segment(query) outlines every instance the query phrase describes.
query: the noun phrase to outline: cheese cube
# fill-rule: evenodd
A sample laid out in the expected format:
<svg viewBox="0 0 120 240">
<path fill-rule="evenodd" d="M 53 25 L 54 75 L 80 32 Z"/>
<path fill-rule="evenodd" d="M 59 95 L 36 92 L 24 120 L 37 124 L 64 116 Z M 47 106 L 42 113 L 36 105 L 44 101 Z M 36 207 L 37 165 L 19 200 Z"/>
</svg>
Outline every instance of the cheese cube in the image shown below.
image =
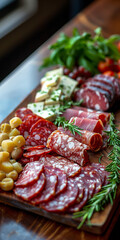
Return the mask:
<svg viewBox="0 0 120 240">
<path fill-rule="evenodd" d="M 54 75 L 56 76 L 50 76 L 42 78 L 41 81 L 42 87 L 43 89 L 47 87 L 53 87 L 57 85 L 59 83 L 60 79 L 59 75 Z"/>
<path fill-rule="evenodd" d="M 46 99 L 45 104 L 47 105 L 51 104 L 49 105 L 53 104 L 51 105 L 58 104 L 59 103 L 60 97 L 62 92 L 61 89 L 56 89 L 58 90 L 53 90 L 51 93 L 50 98 Z"/>
<path fill-rule="evenodd" d="M 45 76 L 49 76 L 60 75 L 60 76 L 63 75 L 63 68 L 59 68 L 51 71 L 48 71 L 45 75 Z"/>
<path fill-rule="evenodd" d="M 58 86 L 58 88 L 62 90 L 62 93 L 66 96 L 64 97 L 69 97 L 67 98 L 71 97 L 72 94 L 74 90 L 78 84 L 77 81 L 74 80 L 70 78 L 65 76 L 61 76 L 61 78 L 60 82 Z"/>
<path fill-rule="evenodd" d="M 44 102 L 38 102 L 36 103 L 31 103 L 27 105 L 27 108 L 31 110 L 36 114 L 38 114 L 36 113 L 42 111 L 44 106 Z"/>
<path fill-rule="evenodd" d="M 49 98 L 49 95 L 50 89 L 44 89 L 46 90 L 41 90 L 37 92 L 35 98 L 35 102 L 39 102 L 48 98 Z"/>
<path fill-rule="evenodd" d="M 56 114 L 52 111 L 49 109 L 45 110 L 42 111 L 37 113 L 37 115 L 38 115 L 45 119 L 50 121 L 54 121 L 56 117 Z"/>
<path fill-rule="evenodd" d="M 54 112 L 56 114 L 59 112 L 60 104 L 55 104 L 57 105 L 45 105 L 44 108 L 46 110 Z"/>
</svg>

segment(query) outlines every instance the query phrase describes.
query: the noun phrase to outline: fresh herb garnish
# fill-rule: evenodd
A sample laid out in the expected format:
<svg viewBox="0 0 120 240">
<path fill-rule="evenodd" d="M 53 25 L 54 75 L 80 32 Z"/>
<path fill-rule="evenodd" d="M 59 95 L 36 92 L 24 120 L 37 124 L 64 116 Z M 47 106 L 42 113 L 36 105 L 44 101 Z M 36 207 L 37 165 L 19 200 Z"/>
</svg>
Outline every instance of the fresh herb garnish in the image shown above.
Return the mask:
<svg viewBox="0 0 120 240">
<path fill-rule="evenodd" d="M 111 114 L 110 121 L 110 131 L 106 131 L 109 137 L 108 142 L 111 147 L 112 145 L 112 149 L 108 155 L 108 159 L 111 161 L 109 165 L 106 167 L 106 171 L 110 172 L 109 179 L 108 178 L 109 182 L 110 183 L 105 186 L 103 186 L 100 192 L 96 194 L 88 201 L 86 206 L 84 206 L 82 211 L 74 213 L 73 216 L 73 218 L 80 218 L 82 219 L 80 225 L 79 223 L 78 229 L 80 229 L 84 223 L 85 222 L 90 220 L 94 212 L 100 211 L 103 210 L 105 205 L 110 202 L 112 205 L 114 200 L 116 196 L 117 184 L 120 183 L 120 171 L 119 173 L 120 167 L 120 131 L 115 127 L 114 120 L 114 116 L 115 115 Z"/>
<path fill-rule="evenodd" d="M 97 28 L 95 31 L 95 35 L 93 38 L 90 33 L 84 32 L 84 33 L 80 35 L 77 29 L 73 29 L 73 36 L 69 37 L 63 33 L 60 34 L 60 36 L 56 42 L 50 46 L 51 53 L 48 57 L 44 59 L 42 66 L 39 68 L 47 67 L 53 65 L 59 65 L 68 67 L 70 70 L 76 64 L 84 67 L 92 73 L 94 74 L 97 73 L 97 68 L 98 64 L 101 60 L 105 60 L 105 57 L 109 57 L 115 60 L 117 60 L 120 58 L 120 54 L 114 42 L 120 40 L 120 35 L 113 35 L 108 38 L 103 37 L 101 32 L 101 28 Z"/>
<path fill-rule="evenodd" d="M 60 106 L 58 110 L 58 115 L 62 114 L 64 111 L 72 106 L 80 106 L 83 101 L 83 100 L 82 98 L 79 102 L 75 102 L 71 100 L 63 100 L 63 102 Z"/>
<path fill-rule="evenodd" d="M 65 130 L 65 128 L 69 129 L 72 134 L 75 135 L 75 133 L 79 133 L 77 134 L 82 135 L 80 131 L 81 130 L 78 126 L 74 125 L 74 120 L 72 123 L 68 123 L 70 122 L 64 119 L 66 118 L 62 117 L 58 116 L 60 117 L 57 117 L 54 123 L 55 123 L 55 125 L 59 126 L 57 127 L 62 126 Z"/>
</svg>

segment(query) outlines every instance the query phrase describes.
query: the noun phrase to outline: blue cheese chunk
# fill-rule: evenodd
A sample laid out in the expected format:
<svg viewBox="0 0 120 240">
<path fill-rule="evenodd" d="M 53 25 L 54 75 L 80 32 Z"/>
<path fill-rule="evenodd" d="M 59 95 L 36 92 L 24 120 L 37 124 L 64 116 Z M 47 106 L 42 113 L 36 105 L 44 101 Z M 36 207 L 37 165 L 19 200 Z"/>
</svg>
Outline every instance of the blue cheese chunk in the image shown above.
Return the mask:
<svg viewBox="0 0 120 240">
<path fill-rule="evenodd" d="M 78 83 L 76 83 L 78 82 L 70 78 L 65 76 L 61 76 L 61 78 L 60 82 L 58 86 L 59 89 L 61 89 L 64 96 L 69 98 L 69 96 L 70 98 L 72 94 Z"/>
<path fill-rule="evenodd" d="M 42 88 L 51 87 L 57 86 L 60 80 L 60 79 L 59 75 L 54 75 L 56 76 L 51 76 L 45 77 L 41 79 Z"/>
<path fill-rule="evenodd" d="M 48 98 L 49 98 L 49 94 L 50 90 L 49 88 L 44 88 L 46 89 L 43 89 L 37 92 L 35 98 L 35 102 L 39 102 L 44 100 Z"/>
<path fill-rule="evenodd" d="M 62 89 L 55 89 L 57 90 L 53 90 L 51 93 L 50 98 L 46 99 L 45 101 L 45 105 L 50 105 L 53 104 L 51 105 L 58 104 L 59 103 L 62 91 L 60 90 Z"/>
<path fill-rule="evenodd" d="M 27 105 L 27 108 L 31 110 L 36 114 L 41 111 L 43 110 L 44 106 L 44 102 L 39 102 L 35 103 L 31 103 Z"/>
<path fill-rule="evenodd" d="M 56 114 L 59 112 L 60 104 L 56 104 L 54 105 L 46 105 L 45 104 L 44 109 L 47 110 L 54 112 Z"/>
<path fill-rule="evenodd" d="M 45 119 L 50 121 L 54 121 L 56 117 L 55 111 L 54 113 L 51 109 L 47 109 L 42 111 L 41 111 L 36 114 L 38 115 Z"/>
<path fill-rule="evenodd" d="M 59 68 L 54 70 L 49 71 L 44 75 L 46 76 L 52 76 L 57 75 L 62 76 L 63 74 L 63 68 Z"/>
</svg>

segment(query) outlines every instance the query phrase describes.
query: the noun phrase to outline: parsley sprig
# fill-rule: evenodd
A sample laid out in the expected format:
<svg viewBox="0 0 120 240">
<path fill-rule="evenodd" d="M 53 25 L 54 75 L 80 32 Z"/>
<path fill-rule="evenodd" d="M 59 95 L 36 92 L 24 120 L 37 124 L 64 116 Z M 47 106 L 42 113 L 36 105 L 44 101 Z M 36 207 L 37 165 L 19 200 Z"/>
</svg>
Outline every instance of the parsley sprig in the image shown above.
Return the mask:
<svg viewBox="0 0 120 240">
<path fill-rule="evenodd" d="M 108 38 L 104 38 L 101 32 L 101 28 L 96 28 L 94 38 L 90 33 L 84 32 L 84 33 L 80 35 L 77 29 L 73 29 L 73 36 L 71 37 L 68 36 L 63 33 L 61 33 L 59 37 L 55 43 L 50 46 L 50 50 L 51 52 L 49 56 L 43 60 L 43 64 L 40 68 L 46 67 L 54 65 L 59 65 L 68 67 L 69 69 L 73 69 L 71 68 L 76 65 L 81 65 L 94 74 L 97 73 L 97 69 L 98 63 L 102 60 L 104 60 L 107 56 L 115 60 L 117 60 L 120 58 L 120 54 L 115 44 L 114 45 L 115 41 L 116 41 L 120 40 L 120 35 L 113 35 Z"/>
<path fill-rule="evenodd" d="M 65 130 L 65 128 L 69 129 L 72 134 L 75 135 L 75 133 L 79 133 L 77 134 L 82 135 L 80 131 L 81 130 L 78 126 L 74 125 L 74 120 L 72 123 L 68 123 L 70 122 L 64 119 L 66 118 L 58 116 L 55 121 L 55 123 L 54 121 L 55 125 L 59 126 L 57 127 L 62 126 Z"/>
<path fill-rule="evenodd" d="M 116 127 L 114 123 L 114 116 L 115 115 L 111 114 L 110 121 L 110 131 L 106 131 L 109 137 L 108 142 L 111 147 L 112 145 L 112 149 L 110 152 L 108 156 L 108 158 L 111 162 L 110 163 L 106 168 L 106 171 L 110 172 L 109 179 L 109 184 L 108 184 L 105 186 L 103 186 L 100 192 L 96 194 L 88 201 L 86 206 L 84 206 L 82 211 L 74 213 L 73 216 L 73 218 L 81 218 L 81 221 L 78 227 L 79 230 L 86 221 L 89 223 L 89 221 L 91 218 L 94 212 L 103 210 L 105 205 L 110 202 L 112 205 L 114 200 L 116 196 L 117 184 L 120 183 L 120 171 L 119 173 L 120 167 L 120 132 Z"/>
</svg>

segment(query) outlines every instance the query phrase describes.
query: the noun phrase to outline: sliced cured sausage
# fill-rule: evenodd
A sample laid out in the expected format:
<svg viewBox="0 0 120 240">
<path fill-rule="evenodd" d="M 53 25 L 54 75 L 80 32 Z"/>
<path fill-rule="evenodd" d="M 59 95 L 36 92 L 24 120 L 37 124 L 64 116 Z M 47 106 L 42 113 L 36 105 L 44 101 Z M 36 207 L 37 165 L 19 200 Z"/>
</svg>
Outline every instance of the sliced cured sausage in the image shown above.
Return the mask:
<svg viewBox="0 0 120 240">
<path fill-rule="evenodd" d="M 39 160 L 41 164 L 42 162 L 46 167 L 46 165 L 48 166 L 49 165 L 53 167 L 53 168 L 57 168 L 65 172 L 68 177 L 72 177 L 78 175 L 76 174 L 80 173 L 81 169 L 81 167 L 77 164 L 73 162 L 72 162 L 65 158 L 60 156 L 53 156 L 48 154 L 45 156 L 40 156 Z"/>
<path fill-rule="evenodd" d="M 15 182 L 15 186 L 19 187 L 26 186 L 30 185 L 36 182 L 38 179 L 41 173 L 43 172 L 44 166 L 42 163 L 41 165 L 39 161 L 34 161 L 36 162 L 32 162 L 27 164 L 26 165 L 23 170 L 20 174 L 17 181 Z"/>
<path fill-rule="evenodd" d="M 109 180 L 109 177 L 110 173 L 106 171 L 105 170 L 105 166 L 99 163 L 91 163 L 91 165 L 94 169 L 98 171 L 101 178 L 102 184 L 103 185 L 104 185 L 108 184 Z"/>
<path fill-rule="evenodd" d="M 102 135 L 98 133 L 94 133 L 86 130 L 82 130 L 78 131 L 82 134 L 80 136 L 76 131 L 74 136 L 69 129 L 64 129 L 61 127 L 59 127 L 58 130 L 59 130 L 72 137 L 73 137 L 80 142 L 82 142 L 84 144 L 88 145 L 91 151 L 96 152 L 100 150 L 103 145 Z"/>
<path fill-rule="evenodd" d="M 31 203 L 35 205 L 39 205 L 40 203 L 49 201 L 55 194 L 55 191 L 57 183 L 57 175 L 54 173 L 49 171 L 49 169 L 45 168 L 44 171 L 46 181 L 45 186 L 42 192 L 39 193 L 41 194 L 39 194 L 33 199 L 32 199 Z"/>
<path fill-rule="evenodd" d="M 87 152 L 88 148 L 87 145 L 81 143 L 76 140 L 72 137 L 70 137 L 67 135 L 63 133 L 58 130 L 55 130 L 49 137 L 47 143 L 47 147 L 51 149 L 58 154 L 67 158 L 77 163 L 82 166 L 83 166 L 89 161 L 89 157 Z"/>
<path fill-rule="evenodd" d="M 29 186 L 25 187 L 15 187 L 14 189 L 14 193 L 19 197 L 27 201 L 29 201 L 33 198 L 37 196 L 43 189 L 45 184 L 45 175 L 42 173 L 39 177 L 39 179 L 33 184 Z"/>
<path fill-rule="evenodd" d="M 88 188 L 85 188 L 84 190 L 84 194 L 82 200 L 81 198 L 80 202 L 76 202 L 70 207 L 69 207 L 67 211 L 69 212 L 73 212 L 71 213 L 75 212 L 80 211 L 85 205 L 89 198 L 89 192 Z"/>
<path fill-rule="evenodd" d="M 67 185 L 67 175 L 64 173 L 65 172 L 57 168 L 53 168 L 52 166 L 46 166 L 45 168 L 47 169 L 52 173 L 56 174 L 58 178 L 57 187 L 56 185 L 55 195 L 57 195 L 64 191 L 66 189 Z"/>
<path fill-rule="evenodd" d="M 34 129 L 31 134 L 27 137 L 26 141 L 26 145 L 29 146 L 45 145 L 46 147 L 47 140 L 50 134 L 51 134 L 51 130 L 45 127 L 41 127 L 40 129 L 38 128 Z"/>
<path fill-rule="evenodd" d="M 31 158 L 31 157 L 43 155 L 47 153 L 50 153 L 51 151 L 51 149 L 46 149 L 48 148 L 44 149 L 36 149 L 30 152 L 24 153 L 23 156 L 27 158 Z"/>
<path fill-rule="evenodd" d="M 97 120 L 93 119 L 92 121 L 92 119 L 82 118 L 76 117 L 72 117 L 69 122 L 72 123 L 82 129 L 92 132 L 100 133 L 101 134 L 104 129 L 104 127 L 101 121 L 102 120 Z"/>
<path fill-rule="evenodd" d="M 54 199 L 46 203 L 44 203 L 40 206 L 44 209 L 49 212 L 63 212 L 71 205 L 76 201 L 78 194 L 78 188 L 74 181 L 72 180 L 74 179 L 68 179 L 68 184 L 66 190 L 62 193 L 55 197 L 54 198 Z"/>
<path fill-rule="evenodd" d="M 92 87 L 85 87 L 87 88 L 82 88 L 76 91 L 74 95 L 74 100 L 76 101 L 80 101 L 82 98 L 83 100 L 82 106 L 90 108 L 97 110 L 107 111 L 109 109 L 110 105 L 110 97 L 108 93 L 98 88 Z"/>
<path fill-rule="evenodd" d="M 51 130 L 51 132 L 57 129 L 57 127 L 50 121 L 43 119 L 41 119 L 34 124 L 32 126 L 30 130 L 30 132 L 34 132 L 32 131 L 37 128 L 45 127 Z"/>
<path fill-rule="evenodd" d="M 15 116 L 21 118 L 21 120 L 24 120 L 24 116 L 28 114 L 33 114 L 33 112 L 31 110 L 24 107 L 22 108 L 17 109 L 16 113 L 15 111 Z"/>
<path fill-rule="evenodd" d="M 25 151 L 32 151 L 38 149 L 36 150 L 45 148 L 45 146 L 43 145 L 39 145 L 37 146 L 32 147 L 30 146 L 24 146 L 23 149 Z"/>
</svg>

